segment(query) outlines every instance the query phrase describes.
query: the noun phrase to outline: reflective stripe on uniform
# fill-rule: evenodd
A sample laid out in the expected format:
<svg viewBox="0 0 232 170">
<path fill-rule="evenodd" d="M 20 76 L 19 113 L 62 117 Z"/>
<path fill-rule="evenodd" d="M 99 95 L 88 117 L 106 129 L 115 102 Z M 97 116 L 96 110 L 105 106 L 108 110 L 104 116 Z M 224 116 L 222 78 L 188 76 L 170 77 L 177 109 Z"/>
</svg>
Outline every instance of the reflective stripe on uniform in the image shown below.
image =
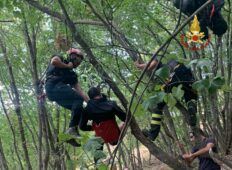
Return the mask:
<svg viewBox="0 0 232 170">
<path fill-rule="evenodd" d="M 161 121 L 151 120 L 151 124 L 156 125 L 161 125 Z"/>
<path fill-rule="evenodd" d="M 178 65 L 174 67 L 174 71 L 176 69 L 181 65 L 179 63 Z"/>
<path fill-rule="evenodd" d="M 158 114 L 153 113 L 152 116 L 152 118 L 162 118 L 163 116 L 164 115 Z"/>
</svg>

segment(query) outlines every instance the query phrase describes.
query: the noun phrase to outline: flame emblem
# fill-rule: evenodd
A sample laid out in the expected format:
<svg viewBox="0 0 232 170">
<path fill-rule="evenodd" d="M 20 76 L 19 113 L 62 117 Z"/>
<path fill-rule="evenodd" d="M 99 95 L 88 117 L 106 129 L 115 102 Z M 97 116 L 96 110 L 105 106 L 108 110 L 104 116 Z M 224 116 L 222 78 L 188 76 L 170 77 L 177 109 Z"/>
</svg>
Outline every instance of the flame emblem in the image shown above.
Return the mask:
<svg viewBox="0 0 232 170">
<path fill-rule="evenodd" d="M 205 37 L 204 32 L 199 32 L 201 31 L 200 26 L 200 24 L 196 15 L 195 15 L 193 20 L 190 26 L 190 28 L 186 35 L 181 34 L 181 44 L 185 47 L 193 51 L 200 50 L 204 48 L 208 45 L 210 41 L 210 37 L 207 39 L 205 43 L 201 40 Z M 184 40 L 186 37 L 186 41 Z"/>
<path fill-rule="evenodd" d="M 189 40 L 188 39 L 188 43 L 193 43 L 191 42 L 197 43 L 201 43 L 201 44 L 203 43 L 201 39 L 205 36 L 204 33 L 205 32 L 200 32 L 200 26 L 197 16 L 195 15 L 191 25 L 190 28 L 190 32 L 187 32 L 186 36 Z"/>
</svg>

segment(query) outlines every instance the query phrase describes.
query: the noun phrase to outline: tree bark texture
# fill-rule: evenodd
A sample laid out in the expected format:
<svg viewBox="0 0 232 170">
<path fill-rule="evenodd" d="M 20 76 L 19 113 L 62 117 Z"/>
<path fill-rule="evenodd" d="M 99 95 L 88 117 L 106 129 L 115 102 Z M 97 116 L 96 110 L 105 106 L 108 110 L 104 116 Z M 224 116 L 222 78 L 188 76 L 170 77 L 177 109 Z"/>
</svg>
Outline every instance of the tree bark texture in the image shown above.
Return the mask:
<svg viewBox="0 0 232 170">
<path fill-rule="evenodd" d="M 0 41 L 0 45 L 2 49 L 2 51 L 4 55 L 5 62 L 7 66 L 10 80 L 11 91 L 13 96 L 14 96 L 13 101 L 13 105 L 14 103 L 15 110 L 18 120 L 19 125 L 19 129 L 21 140 L 23 150 L 25 159 L 27 165 L 27 169 L 31 170 L 32 169 L 28 152 L 26 138 L 25 139 L 25 134 L 23 124 L 21 111 L 20 102 L 19 93 L 16 84 L 14 76 L 13 71 L 11 64 L 7 55 L 8 55 L 5 47 L 2 41 Z"/>
</svg>

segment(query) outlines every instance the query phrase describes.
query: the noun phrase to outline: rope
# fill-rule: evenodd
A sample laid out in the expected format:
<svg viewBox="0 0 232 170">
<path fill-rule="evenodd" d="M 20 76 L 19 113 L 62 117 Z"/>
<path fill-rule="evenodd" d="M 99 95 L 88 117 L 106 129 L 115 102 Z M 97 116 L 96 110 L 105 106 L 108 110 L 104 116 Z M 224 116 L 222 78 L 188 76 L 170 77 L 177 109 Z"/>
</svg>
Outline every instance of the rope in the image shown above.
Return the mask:
<svg viewBox="0 0 232 170">
<path fill-rule="evenodd" d="M 213 3 L 210 15 L 210 20 L 211 20 L 214 14 L 215 10 L 215 5 Z"/>
</svg>

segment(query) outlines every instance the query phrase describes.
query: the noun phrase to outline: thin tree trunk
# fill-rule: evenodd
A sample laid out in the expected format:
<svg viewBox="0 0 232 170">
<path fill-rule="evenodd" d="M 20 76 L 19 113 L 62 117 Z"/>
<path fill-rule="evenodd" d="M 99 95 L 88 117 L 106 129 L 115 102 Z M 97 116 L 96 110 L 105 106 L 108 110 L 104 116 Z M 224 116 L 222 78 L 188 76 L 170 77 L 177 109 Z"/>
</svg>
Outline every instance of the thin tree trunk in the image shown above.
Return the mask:
<svg viewBox="0 0 232 170">
<path fill-rule="evenodd" d="M 54 139 L 56 140 L 53 136 L 50 126 L 47 111 L 45 105 L 45 98 L 43 92 L 43 84 L 42 80 L 39 80 L 38 76 L 37 65 L 37 61 L 36 63 L 37 58 L 36 45 L 36 34 L 34 29 L 32 29 L 32 36 L 30 36 L 27 24 L 26 19 L 24 19 L 24 33 L 28 48 L 30 53 L 30 57 L 32 66 L 32 70 L 33 76 L 32 74 L 36 95 L 37 103 L 39 115 L 39 120 L 41 120 L 40 125 L 41 127 L 42 125 L 44 140 L 45 138 L 45 143 L 46 149 L 44 158 L 43 163 L 43 169 L 47 169 L 48 167 L 49 160 L 50 154 L 50 146 L 53 153 L 59 153 L 59 146 L 55 147 L 54 143 Z M 57 162 L 56 159 L 60 160 L 60 154 L 57 154 L 57 156 L 55 156 L 55 162 Z M 53 124 L 53 122 L 50 123 Z"/>
<path fill-rule="evenodd" d="M 44 128 L 45 124 L 43 116 L 44 116 L 42 112 L 42 108 L 40 107 L 40 103 L 39 99 L 42 95 L 42 91 L 40 87 L 39 88 L 40 82 L 38 76 L 37 70 L 36 59 L 36 37 L 33 29 L 33 33 L 32 40 L 29 34 L 28 28 L 27 25 L 25 17 L 24 19 L 24 28 L 23 30 L 25 38 L 26 44 L 28 48 L 30 55 L 30 57 L 32 69 L 33 84 L 34 86 L 37 103 L 38 114 L 39 126 L 39 150 L 38 154 L 39 160 L 39 169 L 47 169 L 49 156 L 49 152 L 46 151 L 49 150 L 47 141 L 48 143 L 46 132 L 46 128 Z M 42 156 L 42 136 L 44 136 L 46 144 L 47 148 L 46 146 L 45 156 Z M 42 157 L 44 157 L 44 160 L 42 160 Z"/>
<path fill-rule="evenodd" d="M 19 162 L 20 168 L 23 169 L 22 162 L 22 161 L 19 154 L 17 143 L 16 141 L 15 130 L 8 115 L 7 111 L 5 107 L 5 105 L 1 94 L 1 90 L 0 92 L 0 99 L 2 106 L 3 110 L 5 114 L 10 128 L 13 136 L 13 144 L 16 155 Z"/>
<path fill-rule="evenodd" d="M 231 2 L 232 1 L 228 0 L 228 10 L 229 10 L 227 19 L 228 23 L 228 28 L 229 28 L 227 32 L 226 45 L 227 49 L 226 51 L 228 63 L 227 61 L 227 69 L 228 79 L 226 83 L 227 87 L 231 87 L 232 80 L 231 82 L 232 72 L 232 52 L 231 48 L 232 40 L 232 19 L 231 15 L 232 7 Z M 226 154 L 228 154 L 232 152 L 232 114 L 232 105 L 231 107 L 232 99 L 232 92 L 226 92 L 225 96 L 226 100 L 225 105 L 226 126 L 226 130 L 227 134 L 226 137 L 227 145 Z"/>
<path fill-rule="evenodd" d="M 0 169 L 4 170 L 8 170 L 9 169 L 7 163 L 4 153 L 4 151 L 2 146 L 1 137 L 0 139 Z"/>
<path fill-rule="evenodd" d="M 137 151 L 138 163 L 139 169 L 142 169 L 142 161 L 140 151 L 139 141 L 137 139 L 136 141 L 136 147 Z"/>
<path fill-rule="evenodd" d="M 173 120 L 169 111 L 166 107 L 164 111 L 164 112 L 166 120 L 167 120 L 167 124 L 169 129 L 171 132 L 172 136 L 175 141 L 175 145 L 176 143 L 179 148 L 181 152 L 181 154 L 187 153 L 186 152 L 184 148 L 181 144 L 181 143 L 178 138 L 175 128 Z"/>
<path fill-rule="evenodd" d="M 28 152 L 24 129 L 22 119 L 21 109 L 20 104 L 19 93 L 16 85 L 12 67 L 7 55 L 7 52 L 5 46 L 4 46 L 2 41 L 0 41 L 0 45 L 2 49 L 2 51 L 4 55 L 5 62 L 7 66 L 10 78 L 12 94 L 14 95 L 13 105 L 14 103 L 15 110 L 18 120 L 19 125 L 19 129 L 22 145 L 23 150 L 27 166 L 27 169 L 31 170 L 32 169 Z"/>
</svg>

